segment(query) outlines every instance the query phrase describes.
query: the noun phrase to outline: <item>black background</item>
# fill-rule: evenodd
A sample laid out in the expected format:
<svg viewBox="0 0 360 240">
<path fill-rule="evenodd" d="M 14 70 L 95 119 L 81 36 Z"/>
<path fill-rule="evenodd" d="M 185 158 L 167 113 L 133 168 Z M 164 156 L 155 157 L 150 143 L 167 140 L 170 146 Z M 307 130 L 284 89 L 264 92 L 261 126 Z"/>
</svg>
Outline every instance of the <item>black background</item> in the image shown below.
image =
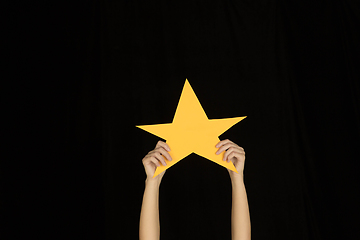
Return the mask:
<svg viewBox="0 0 360 240">
<path fill-rule="evenodd" d="M 159 138 L 134 127 L 139 124 L 171 123 L 186 77 L 190 83 L 210 119 L 243 116 L 249 116 L 222 135 L 220 139 L 230 139 L 246 150 L 245 181 L 249 202 L 253 239 L 356 239 L 360 238 L 359 221 L 359 175 L 360 123 L 359 98 L 360 10 L 358 1 L 220 1 L 56 1 L 28 2 L 11 1 L 4 4 L 3 27 L 2 135 L 5 141 L 1 163 L 1 239 L 20 239 L 32 237 L 50 239 L 138 239 L 138 226 L 145 176 L 141 160 L 155 145 Z M 196 155 L 192 154 L 167 171 L 160 187 L 161 239 L 230 239 L 231 184 L 226 169 Z"/>
</svg>

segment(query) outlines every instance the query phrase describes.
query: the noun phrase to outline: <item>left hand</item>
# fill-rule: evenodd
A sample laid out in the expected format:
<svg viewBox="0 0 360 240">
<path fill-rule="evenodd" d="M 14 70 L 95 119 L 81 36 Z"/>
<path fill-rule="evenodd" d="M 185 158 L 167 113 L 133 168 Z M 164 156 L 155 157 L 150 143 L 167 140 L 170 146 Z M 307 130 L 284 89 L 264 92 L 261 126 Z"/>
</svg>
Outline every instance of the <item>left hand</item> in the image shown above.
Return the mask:
<svg viewBox="0 0 360 240">
<path fill-rule="evenodd" d="M 217 152 L 216 153 L 217 155 L 224 151 L 226 151 L 224 154 L 223 161 L 227 161 L 228 162 L 232 161 L 238 173 L 235 172 L 231 170 L 227 169 L 231 177 L 239 175 L 243 176 L 243 173 L 245 161 L 245 153 L 244 149 L 231 141 L 227 139 L 219 142 L 215 147 L 219 148 Z"/>
</svg>

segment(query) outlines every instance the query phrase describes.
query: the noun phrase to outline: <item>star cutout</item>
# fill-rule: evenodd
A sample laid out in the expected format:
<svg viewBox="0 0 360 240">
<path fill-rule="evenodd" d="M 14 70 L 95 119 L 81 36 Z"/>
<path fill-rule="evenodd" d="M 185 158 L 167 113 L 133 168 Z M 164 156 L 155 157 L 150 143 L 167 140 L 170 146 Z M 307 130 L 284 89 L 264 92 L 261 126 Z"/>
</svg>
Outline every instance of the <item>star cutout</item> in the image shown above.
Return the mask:
<svg viewBox="0 0 360 240">
<path fill-rule="evenodd" d="M 155 172 L 154 177 L 161 173 L 192 153 L 199 155 L 235 172 L 238 172 L 232 162 L 222 161 L 224 152 L 218 155 L 215 154 L 218 149 L 214 146 L 221 140 L 217 137 L 225 132 L 231 127 L 246 117 L 239 117 L 219 119 L 208 119 L 208 118 L 187 79 L 186 79 L 178 105 L 172 123 L 135 126 L 164 139 L 165 139 L 171 150 L 169 153 L 172 158 L 172 161 L 168 161 L 165 157 L 166 166 L 161 165 L 157 167 Z"/>
</svg>

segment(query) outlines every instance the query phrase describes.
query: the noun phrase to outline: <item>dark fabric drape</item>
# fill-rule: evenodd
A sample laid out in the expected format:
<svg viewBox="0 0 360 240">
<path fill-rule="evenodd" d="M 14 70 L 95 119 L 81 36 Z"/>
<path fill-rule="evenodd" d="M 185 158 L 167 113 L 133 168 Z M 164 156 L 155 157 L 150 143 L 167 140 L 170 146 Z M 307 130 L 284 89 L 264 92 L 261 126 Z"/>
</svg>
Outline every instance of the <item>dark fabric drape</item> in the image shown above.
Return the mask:
<svg viewBox="0 0 360 240">
<path fill-rule="evenodd" d="M 245 183 L 249 202 L 253 239 L 359 239 L 359 189 L 360 110 L 359 66 L 360 62 L 359 3 L 355 1 L 262 1 L 77 1 L 70 3 L 7 3 L 4 78 L 2 90 L 4 119 L 5 156 L 1 161 L 1 198 L 2 234 L 4 239 L 18 239 L 25 236 L 50 239 L 138 239 L 138 227 L 145 175 L 141 160 L 160 139 L 135 127 L 141 124 L 171 123 L 186 77 L 192 86 L 209 118 L 248 117 L 221 135 L 220 139 L 228 138 L 246 150 Z M 231 185 L 226 169 L 193 153 L 166 171 L 160 190 L 161 239 L 230 239 Z"/>
</svg>

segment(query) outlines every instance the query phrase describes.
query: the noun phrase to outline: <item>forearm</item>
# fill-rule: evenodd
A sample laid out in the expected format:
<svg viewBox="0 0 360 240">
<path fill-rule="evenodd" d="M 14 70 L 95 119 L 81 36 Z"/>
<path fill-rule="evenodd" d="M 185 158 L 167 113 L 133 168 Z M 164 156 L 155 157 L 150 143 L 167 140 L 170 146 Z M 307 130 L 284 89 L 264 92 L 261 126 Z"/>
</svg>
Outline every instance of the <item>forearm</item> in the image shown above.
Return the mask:
<svg viewBox="0 0 360 240">
<path fill-rule="evenodd" d="M 158 206 L 159 200 L 159 191 L 160 181 L 149 181 L 147 180 L 145 184 L 145 188 L 144 192 L 143 199 L 140 216 L 139 233 L 139 240 L 159 240 L 160 238 L 159 210 Z"/>
<path fill-rule="evenodd" d="M 242 175 L 238 175 L 237 177 L 231 177 L 232 187 L 232 203 L 231 224 L 232 240 L 251 240 L 251 231 L 250 216 L 248 204 L 246 191 Z"/>
</svg>

